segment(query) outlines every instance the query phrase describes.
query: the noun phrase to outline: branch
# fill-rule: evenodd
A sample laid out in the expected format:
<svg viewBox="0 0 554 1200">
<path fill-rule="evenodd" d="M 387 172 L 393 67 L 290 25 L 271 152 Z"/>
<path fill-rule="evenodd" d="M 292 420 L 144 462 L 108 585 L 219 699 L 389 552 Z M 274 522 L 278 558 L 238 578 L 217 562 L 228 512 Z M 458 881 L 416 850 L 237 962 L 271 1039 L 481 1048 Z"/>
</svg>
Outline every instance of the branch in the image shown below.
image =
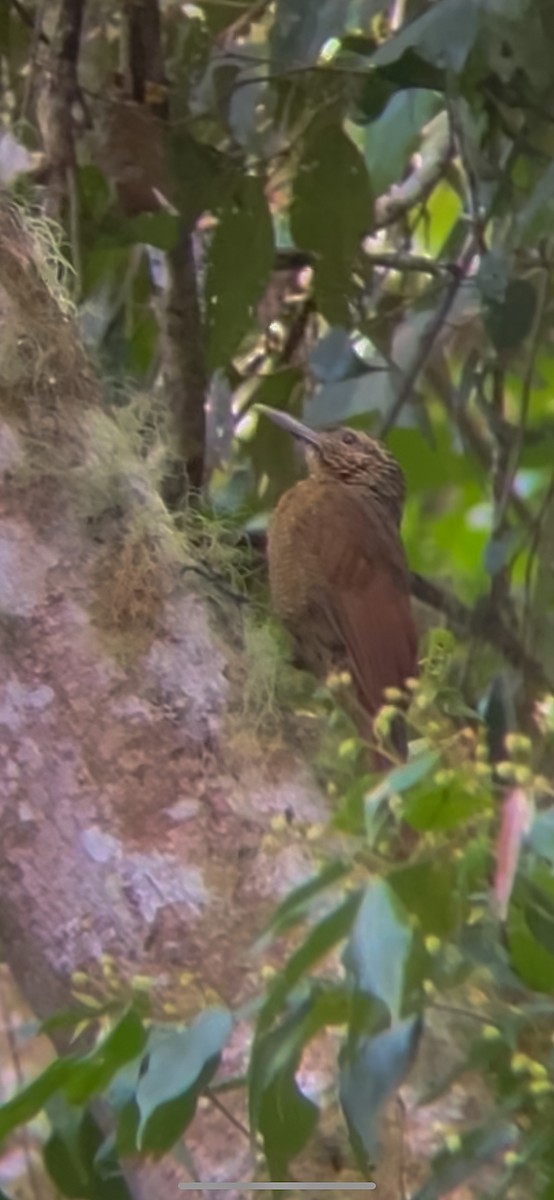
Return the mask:
<svg viewBox="0 0 554 1200">
<path fill-rule="evenodd" d="M 178 245 L 168 254 L 169 281 L 165 293 L 162 312 L 162 369 L 171 420 L 174 452 L 176 456 L 173 475 L 167 482 L 164 497 L 170 507 L 176 508 L 186 494 L 188 486 L 198 492 L 204 480 L 206 449 L 205 401 L 207 389 L 206 367 L 203 351 L 204 342 L 198 294 L 192 231 L 182 228 Z"/>
<path fill-rule="evenodd" d="M 477 604 L 473 610 L 447 590 L 415 572 L 411 572 L 411 592 L 416 598 L 445 615 L 454 631 L 463 636 L 472 635 L 488 642 L 502 653 L 507 662 L 515 668 L 522 671 L 536 687 L 550 691 L 554 691 L 554 680 L 549 679 L 542 666 L 538 661 L 528 654 L 517 635 L 502 623 L 495 608 L 486 600 L 484 604 Z"/>
<path fill-rule="evenodd" d="M 500 435 L 494 437 L 491 455 L 493 511 L 492 538 L 497 544 L 509 531 L 506 508 L 507 500 L 511 490 L 511 484 L 506 492 L 506 484 L 509 474 L 510 454 L 508 441 Z M 492 400 L 490 411 L 492 417 L 491 426 L 498 431 L 502 428 L 506 418 L 505 412 L 504 371 L 498 360 L 492 368 Z M 508 562 L 504 561 L 497 570 L 491 572 L 490 597 L 491 603 L 506 613 L 510 597 L 511 572 Z M 502 502 L 506 494 L 506 503 Z"/>
<path fill-rule="evenodd" d="M 406 373 L 396 399 L 381 425 L 380 436 L 384 438 L 395 424 L 402 409 L 411 397 L 416 383 L 429 358 L 437 338 L 447 319 L 461 284 L 466 276 L 476 251 L 473 231 L 466 241 L 455 266 L 455 273 L 444 294 L 442 300 L 422 335 L 417 353 L 410 368 Z"/>
<path fill-rule="evenodd" d="M 442 177 L 452 156 L 453 144 L 449 127 L 442 137 L 438 138 L 432 146 L 425 148 L 417 157 L 419 161 L 410 175 L 399 184 L 393 184 L 389 191 L 378 197 L 375 204 L 374 221 L 374 229 L 384 228 L 396 222 L 415 206 L 424 202 Z"/>
<path fill-rule="evenodd" d="M 85 0 L 62 0 L 54 33 L 50 43 L 49 60 L 42 72 L 37 105 L 37 120 L 46 156 L 48 176 L 45 209 L 48 215 L 64 225 L 68 207 L 71 211 L 72 199 L 71 176 L 75 166 L 75 154 L 72 110 L 78 91 L 77 68 Z M 70 224 L 75 225 L 76 215 L 70 211 Z"/>
<path fill-rule="evenodd" d="M 159 310 L 161 341 L 161 363 L 170 419 L 171 462 L 164 488 L 164 499 L 171 508 L 177 508 L 187 496 L 189 488 L 196 492 L 201 488 L 204 479 L 206 439 L 205 406 L 207 382 L 192 230 L 182 226 L 177 246 L 167 254 L 168 279 Z M 131 5 L 128 12 L 126 75 L 136 101 L 147 100 L 149 85 L 159 85 L 161 102 L 139 107 L 139 111 L 155 111 L 160 118 L 165 118 L 165 78 L 163 49 L 161 43 L 161 22 L 158 0 L 145 0 L 139 5 Z M 159 122 L 159 138 L 163 138 L 163 126 Z"/>
<path fill-rule="evenodd" d="M 484 234 L 485 214 L 479 202 L 479 182 L 472 163 L 466 137 L 460 105 L 457 81 L 450 72 L 448 79 L 448 84 L 445 98 L 453 143 L 457 150 L 466 179 L 467 193 L 467 207 L 475 237 L 476 245 L 479 253 L 484 254 L 487 250 Z"/>
<path fill-rule="evenodd" d="M 446 275 L 457 275 L 457 264 L 450 262 L 440 263 L 424 255 L 414 254 L 400 250 L 385 250 L 368 245 L 363 247 L 364 255 L 372 265 L 382 267 L 389 270 L 418 272 L 442 279 Z"/>
</svg>

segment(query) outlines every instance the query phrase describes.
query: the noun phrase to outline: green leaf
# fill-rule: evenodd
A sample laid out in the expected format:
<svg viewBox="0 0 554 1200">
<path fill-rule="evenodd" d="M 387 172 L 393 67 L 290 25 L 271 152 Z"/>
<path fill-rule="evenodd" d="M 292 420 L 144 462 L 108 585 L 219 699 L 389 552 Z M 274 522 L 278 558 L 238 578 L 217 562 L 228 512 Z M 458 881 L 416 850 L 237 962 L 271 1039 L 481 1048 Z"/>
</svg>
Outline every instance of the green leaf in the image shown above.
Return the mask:
<svg viewBox="0 0 554 1200">
<path fill-rule="evenodd" d="M 386 881 L 401 901 L 406 910 L 418 918 L 424 935 L 432 934 L 441 937 L 447 936 L 454 929 L 461 919 L 460 908 L 460 895 L 457 883 L 457 872 L 454 863 L 441 863 L 430 861 L 422 861 L 400 868 L 389 873 Z"/>
<path fill-rule="evenodd" d="M 352 142 L 340 127 L 333 126 L 317 131 L 306 140 L 293 183 L 290 216 L 291 231 L 297 247 L 316 256 L 314 287 L 317 303 L 324 317 L 333 325 L 351 326 L 348 298 L 352 290 L 352 271 L 362 238 L 371 226 L 372 214 L 372 199 L 369 179 L 363 158 Z"/>
<path fill-rule="evenodd" d="M 290 1160 L 302 1149 L 314 1129 L 317 1119 L 318 1108 L 302 1094 L 296 1082 L 295 1076 L 305 1044 L 321 1025 L 314 1017 L 314 997 L 317 1005 L 317 990 L 275 1029 L 256 1038 L 252 1050 L 248 1075 L 250 1123 L 252 1130 L 262 1134 L 271 1177 L 281 1179 L 287 1177 Z"/>
<path fill-rule="evenodd" d="M 505 298 L 507 289 L 510 279 L 511 264 L 507 254 L 499 248 L 494 248 L 482 256 L 476 278 L 476 286 L 484 302 L 493 302 L 502 303 Z"/>
<path fill-rule="evenodd" d="M 258 1020 L 258 1031 L 263 1030 L 269 1026 L 283 1005 L 290 992 L 310 969 L 348 935 L 362 896 L 359 890 L 348 895 L 340 905 L 324 917 L 310 932 L 304 941 L 289 959 L 271 987 L 266 1001 L 261 1010 Z"/>
<path fill-rule="evenodd" d="M 323 428 L 338 424 L 359 424 L 359 419 L 373 413 L 386 414 L 395 398 L 395 372 L 386 368 L 369 371 L 356 377 L 323 386 L 307 404 L 305 413 L 306 421 L 315 428 Z"/>
<path fill-rule="evenodd" d="M 140 1054 L 145 1038 L 144 1028 L 137 1014 L 130 1008 L 104 1039 L 85 1057 L 68 1057 L 55 1060 L 35 1079 L 0 1107 L 0 1139 L 17 1127 L 31 1120 L 55 1094 L 64 1089 L 74 1103 L 80 1102 L 94 1092 L 100 1090 L 125 1063 Z"/>
<path fill-rule="evenodd" d="M 66 1081 L 70 1079 L 75 1068 L 75 1059 L 66 1058 L 55 1060 L 44 1071 L 9 1100 L 0 1106 L 0 1140 L 5 1137 L 16 1128 L 31 1120 L 37 1113 L 41 1111 L 49 1098 L 62 1088 Z"/>
<path fill-rule="evenodd" d="M 421 1018 L 413 1016 L 372 1037 L 363 1036 L 357 1039 L 353 1047 L 343 1057 L 340 1075 L 340 1102 L 349 1128 L 352 1144 L 362 1170 L 367 1171 L 376 1155 L 380 1113 L 388 1098 L 397 1090 L 413 1064 L 422 1028 Z"/>
<path fill-rule="evenodd" d="M 422 128 L 438 110 L 441 102 L 439 97 L 430 91 L 408 88 L 393 95 L 380 117 L 366 126 L 364 137 L 364 154 L 372 184 L 376 194 L 381 195 L 394 183 L 402 178 L 409 159 L 418 145 Z"/>
<path fill-rule="evenodd" d="M 507 932 L 511 966 L 527 986 L 539 991 L 551 992 L 554 988 L 554 956 L 533 936 L 522 913 L 512 905 L 509 914 L 508 928 Z"/>
<path fill-rule="evenodd" d="M 263 483 L 262 499 L 264 508 L 274 507 L 283 492 L 298 480 L 298 455 L 294 440 L 288 433 L 280 429 L 264 416 L 260 416 L 253 435 L 245 444 L 255 473 L 258 494 Z M 296 368 L 288 368 L 266 377 L 262 377 L 252 396 L 256 403 L 263 403 L 270 407 L 281 408 L 299 417 L 301 374 Z"/>
<path fill-rule="evenodd" d="M 201 1014 L 188 1029 L 169 1031 L 162 1029 L 154 1030 L 150 1036 L 145 1069 L 139 1080 L 135 1097 L 140 1116 L 138 1135 L 139 1146 L 146 1153 L 162 1153 L 170 1147 L 193 1117 L 198 1097 L 217 1068 L 222 1050 L 231 1033 L 233 1024 L 231 1014 L 225 1009 L 211 1009 Z"/>
<path fill-rule="evenodd" d="M 352 932 L 343 956 L 344 965 L 354 978 L 356 990 L 374 999 L 382 1001 L 388 1008 L 393 1019 L 398 1017 L 402 1006 L 405 970 L 412 943 L 412 933 L 405 910 L 393 891 L 384 880 L 369 884 L 357 913 Z"/>
<path fill-rule="evenodd" d="M 256 304 L 268 279 L 273 264 L 274 250 L 272 222 L 262 184 L 258 179 L 246 175 L 240 188 L 222 211 L 207 253 L 205 291 L 208 339 L 208 364 L 211 371 L 227 365 L 254 320 Z"/>
<path fill-rule="evenodd" d="M 537 304 L 537 292 L 533 284 L 525 279 L 514 279 L 509 282 L 502 302 L 491 300 L 486 308 L 484 318 L 487 331 L 495 348 L 499 352 L 516 349 L 532 330 Z"/>
<path fill-rule="evenodd" d="M 479 790 L 470 790 L 464 785 L 464 781 L 456 776 L 450 781 L 439 785 L 435 783 L 420 786 L 407 798 L 403 813 L 404 819 L 417 831 L 445 830 L 453 829 L 470 821 L 472 817 L 488 812 L 491 807 L 491 798 L 488 792 Z"/>
<path fill-rule="evenodd" d="M 140 1116 L 134 1097 L 123 1105 L 119 1113 L 115 1140 L 118 1154 L 123 1157 L 137 1153 L 139 1149 L 139 1139 L 138 1135 Z"/>
<path fill-rule="evenodd" d="M 337 859 L 329 863 L 315 876 L 291 892 L 274 912 L 267 926 L 267 933 L 279 935 L 303 919 L 307 911 L 311 908 L 313 900 L 347 874 L 350 869 L 349 865 Z"/>
<path fill-rule="evenodd" d="M 89 164 L 78 168 L 76 177 L 77 183 L 80 214 L 81 220 L 85 219 L 96 224 L 101 221 L 113 204 L 113 195 L 108 181 L 102 171 L 96 166 Z"/>
<path fill-rule="evenodd" d="M 419 57 L 443 70 L 451 70 L 455 75 L 462 72 L 479 30 L 479 5 L 469 0 L 441 0 L 440 4 L 435 5 L 421 16 L 407 24 L 396 36 L 391 38 L 381 46 L 372 59 L 372 65 L 380 68 L 398 61 L 408 51 L 416 52 Z"/>
<path fill-rule="evenodd" d="M 94 1118 L 88 1111 L 76 1110 L 59 1102 L 49 1108 L 48 1116 L 54 1129 L 43 1150 L 45 1165 L 53 1181 L 64 1196 L 81 1200 L 129 1200 L 130 1193 L 121 1175 L 121 1168 L 116 1159 L 107 1157 L 101 1166 L 96 1158 L 103 1144 L 103 1136 Z"/>
<path fill-rule="evenodd" d="M 549 810 L 537 813 L 534 819 L 528 835 L 528 843 L 536 854 L 546 859 L 554 865 L 554 807 Z"/>
<path fill-rule="evenodd" d="M 128 218 L 121 222 L 121 244 L 131 244 L 140 243 L 157 247 L 163 250 L 168 251 L 174 248 L 178 242 L 181 223 L 180 217 L 165 211 L 155 213 L 143 213 L 132 218 Z"/>
<path fill-rule="evenodd" d="M 394 794 L 401 794 L 411 788 L 430 773 L 439 761 L 440 755 L 435 751 L 429 751 L 415 758 L 403 766 L 393 769 L 365 796 L 363 808 L 366 834 L 371 845 L 375 843 L 382 825 L 381 814 L 384 805 Z"/>
<path fill-rule="evenodd" d="M 540 945 L 552 955 L 554 955 L 554 915 L 548 912 L 535 904 L 528 904 L 525 909 L 525 919 L 530 931 Z"/>
<path fill-rule="evenodd" d="M 484 563 L 487 571 L 492 575 L 496 575 L 507 563 L 513 555 L 520 539 L 518 532 L 514 530 L 510 530 L 503 534 L 490 538 L 486 545 L 484 559 Z"/>
<path fill-rule="evenodd" d="M 382 786 L 386 786 L 389 794 L 402 794 L 412 788 L 431 772 L 440 759 L 440 754 L 436 751 L 427 751 L 415 757 L 405 764 L 390 771 Z"/>
<path fill-rule="evenodd" d="M 181 121 L 171 126 L 169 145 L 169 155 L 172 180 L 176 189 L 175 203 L 186 226 L 189 230 L 206 210 L 215 210 L 228 201 L 230 191 L 236 182 L 235 168 L 226 163 L 225 158 L 211 147 L 196 140 Z"/>
<path fill-rule="evenodd" d="M 258 1128 L 263 1138 L 270 1178 L 282 1180 L 287 1178 L 289 1163 L 303 1148 L 313 1132 L 318 1120 L 318 1107 L 301 1092 L 294 1078 L 283 1072 L 264 1093 L 262 1101 Z"/>
<path fill-rule="evenodd" d="M 334 327 L 322 338 L 318 342 L 310 355 L 310 370 L 316 380 L 327 383 L 337 382 L 350 377 L 355 377 L 365 373 L 366 369 L 354 350 L 351 339 L 346 330 L 339 327 Z"/>
<path fill-rule="evenodd" d="M 140 1056 L 146 1041 L 146 1033 L 143 1023 L 134 1009 L 130 1008 L 103 1041 L 99 1042 L 91 1054 L 75 1065 L 65 1089 L 68 1100 L 73 1103 L 78 1104 L 104 1089 L 116 1073 L 126 1064 Z"/>
<path fill-rule="evenodd" d="M 542 177 L 521 210 L 517 219 L 520 232 L 526 242 L 533 243 L 543 234 L 549 235 L 554 221 L 554 164 L 549 164 Z"/>
</svg>

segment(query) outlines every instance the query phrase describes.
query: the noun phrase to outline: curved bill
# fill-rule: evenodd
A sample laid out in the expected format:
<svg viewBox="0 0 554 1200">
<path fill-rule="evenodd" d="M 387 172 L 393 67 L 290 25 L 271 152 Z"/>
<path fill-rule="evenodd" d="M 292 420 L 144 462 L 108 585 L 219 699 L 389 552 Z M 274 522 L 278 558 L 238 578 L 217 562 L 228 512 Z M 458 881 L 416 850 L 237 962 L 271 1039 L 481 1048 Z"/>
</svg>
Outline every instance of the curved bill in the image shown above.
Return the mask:
<svg viewBox="0 0 554 1200">
<path fill-rule="evenodd" d="M 290 415 L 282 411 L 271 408 L 261 403 L 254 406 L 257 410 L 265 415 L 277 425 L 293 436 L 315 446 L 320 446 L 320 436 L 317 432 Z"/>
</svg>

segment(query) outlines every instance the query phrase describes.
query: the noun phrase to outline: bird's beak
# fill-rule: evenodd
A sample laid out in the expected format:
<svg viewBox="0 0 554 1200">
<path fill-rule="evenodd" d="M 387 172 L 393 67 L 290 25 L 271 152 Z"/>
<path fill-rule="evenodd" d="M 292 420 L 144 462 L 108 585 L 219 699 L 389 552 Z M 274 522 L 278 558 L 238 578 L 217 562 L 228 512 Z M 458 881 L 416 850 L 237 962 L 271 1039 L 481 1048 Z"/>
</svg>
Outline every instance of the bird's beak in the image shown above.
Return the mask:
<svg viewBox="0 0 554 1200">
<path fill-rule="evenodd" d="M 321 439 L 318 433 L 287 413 L 280 410 L 274 409 L 262 404 L 255 405 L 257 411 L 261 412 L 276 424 L 294 437 L 316 447 L 320 446 Z"/>
</svg>

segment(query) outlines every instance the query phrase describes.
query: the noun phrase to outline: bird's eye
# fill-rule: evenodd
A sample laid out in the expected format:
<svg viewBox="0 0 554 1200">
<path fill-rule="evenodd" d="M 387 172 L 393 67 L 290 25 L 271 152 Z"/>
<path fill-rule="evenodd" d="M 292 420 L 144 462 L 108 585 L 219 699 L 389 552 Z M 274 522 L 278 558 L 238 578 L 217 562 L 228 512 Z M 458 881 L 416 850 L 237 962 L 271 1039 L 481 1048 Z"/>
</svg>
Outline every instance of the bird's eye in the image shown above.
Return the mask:
<svg viewBox="0 0 554 1200">
<path fill-rule="evenodd" d="M 357 438 L 355 434 L 351 431 L 348 430 L 343 433 L 342 438 L 343 443 L 349 445 L 353 445 L 357 442 Z"/>
</svg>

